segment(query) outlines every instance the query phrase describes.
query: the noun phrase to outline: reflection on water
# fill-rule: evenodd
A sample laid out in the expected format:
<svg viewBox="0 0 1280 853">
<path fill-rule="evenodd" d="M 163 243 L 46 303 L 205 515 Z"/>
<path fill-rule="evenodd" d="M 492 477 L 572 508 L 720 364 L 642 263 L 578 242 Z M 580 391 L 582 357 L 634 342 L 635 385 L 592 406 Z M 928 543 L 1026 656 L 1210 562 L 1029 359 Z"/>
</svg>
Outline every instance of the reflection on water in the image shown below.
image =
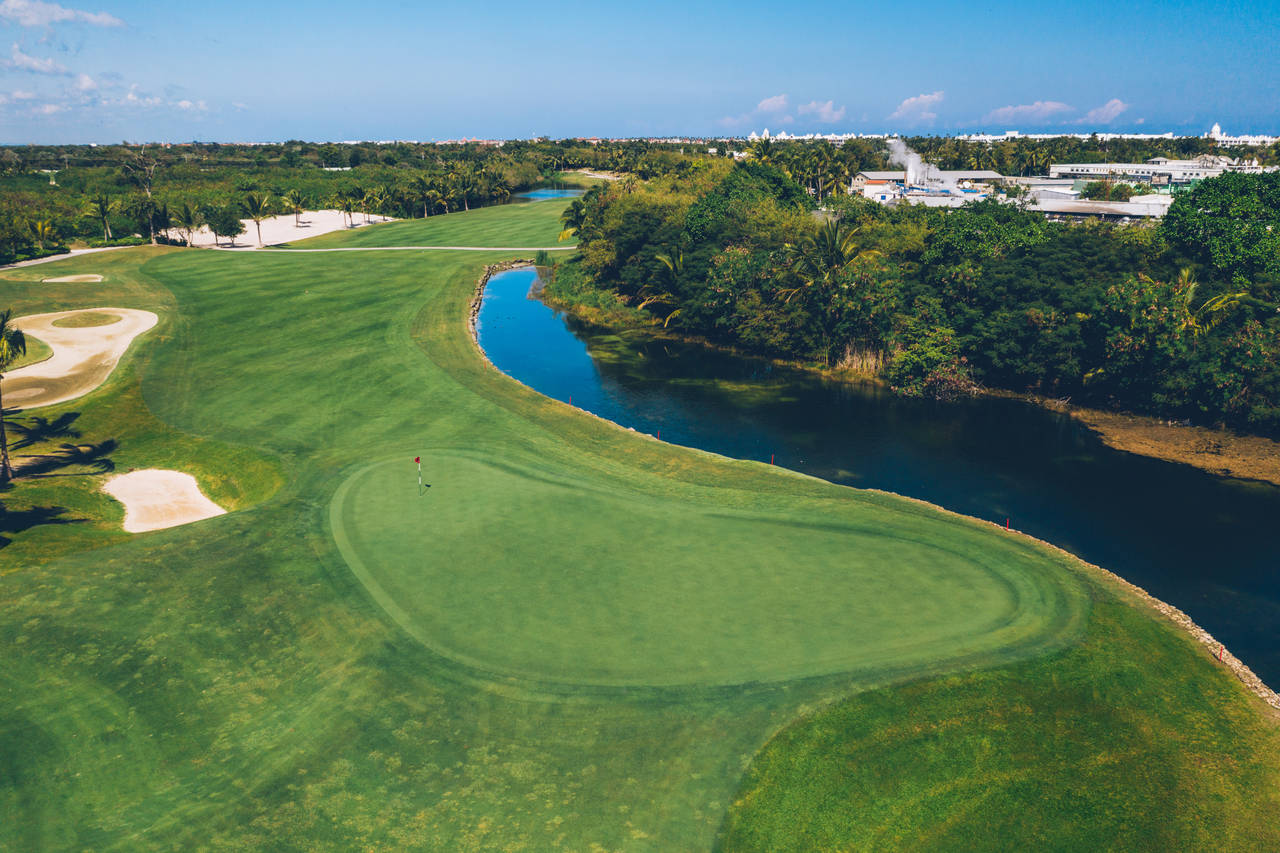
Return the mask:
<svg viewBox="0 0 1280 853">
<path fill-rule="evenodd" d="M 535 273 L 525 268 L 494 277 L 488 285 L 479 320 L 480 345 L 499 369 L 540 392 L 639 431 L 660 434 L 663 440 L 737 457 L 769 461 L 842 484 L 882 489 L 931 501 L 959 512 L 1011 525 L 1114 571 L 1183 610 L 1231 648 L 1270 685 L 1280 685 L 1280 545 L 1275 524 L 1280 515 L 1280 488 L 1216 478 L 1195 469 L 1112 450 L 1068 417 L 1013 400 L 981 399 L 945 404 L 900 399 L 874 386 L 854 386 L 695 345 L 657 342 L 637 334 L 607 335 L 571 329 L 570 321 L 527 295 Z"/>
</svg>

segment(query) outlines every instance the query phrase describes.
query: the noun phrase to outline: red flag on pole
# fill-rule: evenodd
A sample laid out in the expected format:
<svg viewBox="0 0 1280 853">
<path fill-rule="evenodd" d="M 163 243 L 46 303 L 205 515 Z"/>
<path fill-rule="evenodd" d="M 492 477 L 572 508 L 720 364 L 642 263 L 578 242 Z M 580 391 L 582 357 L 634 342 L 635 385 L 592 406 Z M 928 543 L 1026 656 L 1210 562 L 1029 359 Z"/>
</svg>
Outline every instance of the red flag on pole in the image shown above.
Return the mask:
<svg viewBox="0 0 1280 853">
<path fill-rule="evenodd" d="M 415 457 L 415 463 L 420 463 L 420 457 Z"/>
</svg>

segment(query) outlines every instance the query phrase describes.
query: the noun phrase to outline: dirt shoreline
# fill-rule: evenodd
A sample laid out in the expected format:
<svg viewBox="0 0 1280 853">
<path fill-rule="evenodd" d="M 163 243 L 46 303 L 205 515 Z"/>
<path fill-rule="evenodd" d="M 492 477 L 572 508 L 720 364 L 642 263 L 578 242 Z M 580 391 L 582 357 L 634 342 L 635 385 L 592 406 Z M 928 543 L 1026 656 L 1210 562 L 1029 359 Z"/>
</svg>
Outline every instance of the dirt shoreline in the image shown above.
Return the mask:
<svg viewBox="0 0 1280 853">
<path fill-rule="evenodd" d="M 1009 530 L 989 521 L 958 513 L 927 501 L 882 490 L 867 490 L 881 492 L 946 514 L 989 526 L 1000 532 L 1021 537 L 1058 552 L 1086 571 L 1096 572 L 1103 580 L 1112 582 L 1154 611 L 1161 618 L 1167 619 L 1206 648 L 1210 656 L 1219 660 L 1227 670 L 1270 709 L 1273 715 L 1280 717 L 1280 696 L 1219 641 L 1179 609 L 1153 596 L 1144 589 L 1113 572 L 1091 563 L 1053 544 L 1017 530 Z M 476 326 L 487 282 L 496 274 L 517 268 L 532 266 L 529 260 L 515 260 L 487 266 L 477 282 L 468 311 L 468 328 L 473 345 L 487 365 L 497 370 L 479 343 Z M 576 410 L 637 435 L 641 434 L 585 410 Z M 797 476 L 810 476 L 788 469 L 783 469 Z"/>
<path fill-rule="evenodd" d="M 1108 446 L 1122 451 L 1193 466 L 1216 476 L 1257 481 L 1280 486 L 1280 442 L 1260 436 L 1238 434 L 1229 430 L 1182 424 L 1148 416 L 1094 409 L 1030 395 L 991 391 L 991 395 L 1022 399 L 1050 410 L 1065 413 L 1091 430 Z"/>
</svg>

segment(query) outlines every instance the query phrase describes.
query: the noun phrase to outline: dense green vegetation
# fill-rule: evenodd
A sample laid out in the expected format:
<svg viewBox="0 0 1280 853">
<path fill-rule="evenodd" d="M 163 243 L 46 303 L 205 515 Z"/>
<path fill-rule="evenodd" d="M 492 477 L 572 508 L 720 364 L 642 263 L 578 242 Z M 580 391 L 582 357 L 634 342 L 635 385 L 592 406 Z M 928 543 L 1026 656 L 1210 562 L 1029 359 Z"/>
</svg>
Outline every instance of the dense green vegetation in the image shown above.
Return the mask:
<svg viewBox="0 0 1280 853">
<path fill-rule="evenodd" d="M 690 850 L 711 848 L 753 754 L 786 724 L 853 693 L 941 714 L 968 707 L 1035 727 L 1016 748 L 981 750 L 987 779 L 1007 779 L 1031 766 L 1058 767 L 1065 738 L 1074 772 L 1036 779 L 1092 819 L 1100 838 L 1155 823 L 1186 790 L 1202 791 L 1203 826 L 1230 826 L 1280 779 L 1280 751 L 1254 700 L 1171 625 L 1130 609 L 1130 599 L 1051 549 L 915 503 L 653 442 L 539 396 L 485 365 L 464 327 L 479 266 L 511 256 L 496 252 L 219 253 L 147 247 L 4 272 L 3 291 L 19 314 L 108 304 L 158 311 L 162 324 L 139 340 L 104 386 L 83 400 L 15 417 L 23 453 L 65 477 L 20 476 L 2 500 L 0 640 L 8 651 L 0 679 L 0 848 L 85 848 Z M 230 515 L 134 537 L 119 530 L 120 508 L 98 490 L 107 471 L 156 466 L 190 471 Z M 938 750 L 957 756 L 942 768 L 962 772 L 975 742 L 1002 742 L 984 717 L 951 716 L 926 743 L 900 741 L 892 763 L 908 782 L 874 804 L 913 814 L 916 792 L 939 778 Z M 957 780 L 932 809 L 937 829 L 971 837 L 987 826 Z M 1147 724 L 1155 718 L 1214 721 L 1213 737 L 1183 735 L 1173 762 L 1168 729 Z M 1221 849 L 1270 846 L 1267 824 L 1223 834 Z M 521 229 L 525 206 L 448 217 L 490 230 L 503 215 Z M 1184 849 L 1202 836 L 1172 814 L 1159 838 Z M 1019 837 L 1053 833 L 1061 815 L 1031 811 Z M 106 273 L 104 283 L 43 286 L 41 277 Z M 1026 718 L 1021 696 L 1068 710 Z M 429 489 L 417 490 L 412 456 L 422 455 Z M 946 596 L 926 592 L 959 576 L 967 580 Z M 762 760 L 777 769 L 779 738 Z M 993 678 L 1022 691 L 990 690 Z"/>
<path fill-rule="evenodd" d="M 953 211 L 912 206 L 886 207 L 839 194 L 826 200 L 827 214 L 812 215 L 813 200 L 782 166 L 759 159 L 685 179 L 666 178 L 631 187 L 596 188 L 566 213 L 566 227 L 581 243 L 581 262 L 558 270 L 551 295 L 567 303 L 561 287 L 579 292 L 591 281 L 655 315 L 666 328 L 755 352 L 884 376 L 901 392 L 947 397 L 981 384 L 1269 433 L 1280 431 L 1280 250 L 1280 174 L 1227 174 L 1179 195 L 1162 227 L 1052 224 L 1038 213 L 990 200 Z"/>
</svg>

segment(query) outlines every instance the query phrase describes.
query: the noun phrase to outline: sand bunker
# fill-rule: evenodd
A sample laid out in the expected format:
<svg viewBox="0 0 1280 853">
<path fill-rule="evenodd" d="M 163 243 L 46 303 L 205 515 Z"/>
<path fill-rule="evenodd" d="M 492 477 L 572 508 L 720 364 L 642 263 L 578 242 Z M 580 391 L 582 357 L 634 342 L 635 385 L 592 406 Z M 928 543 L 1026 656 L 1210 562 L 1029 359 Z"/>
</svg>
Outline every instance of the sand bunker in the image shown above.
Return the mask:
<svg viewBox="0 0 1280 853">
<path fill-rule="evenodd" d="M 136 533 L 168 528 L 221 515 L 227 512 L 201 493 L 196 479 L 192 475 L 177 471 L 160 469 L 143 469 L 110 478 L 103 486 L 103 491 L 124 505 L 125 513 L 123 528 L 126 532 Z"/>
<path fill-rule="evenodd" d="M 14 321 L 17 327 L 47 343 L 54 354 L 44 361 L 11 371 L 3 377 L 3 400 L 6 408 L 29 409 L 56 404 L 77 398 L 99 387 L 108 377 L 135 337 L 154 327 L 158 321 L 157 314 L 143 310 L 104 307 L 25 316 Z M 92 313 L 116 315 L 121 321 L 105 325 L 82 327 L 57 326 L 54 322 Z"/>
<path fill-rule="evenodd" d="M 43 279 L 41 283 L 95 283 L 103 281 L 103 276 L 99 274 L 82 274 L 78 275 L 70 275 Z"/>
<path fill-rule="evenodd" d="M 338 210 L 305 211 L 296 223 L 293 214 L 284 214 L 263 219 L 261 223 L 261 237 L 263 247 L 295 241 L 336 231 L 348 230 L 347 216 Z M 216 244 L 219 248 L 228 249 L 247 250 L 259 248 L 258 228 L 252 220 L 242 220 L 246 231 L 231 242 L 224 238 Z M 214 236 L 206 226 L 197 231 L 193 236 L 192 245 L 198 247 L 215 246 Z M 393 221 L 390 217 L 372 214 L 366 223 L 364 214 L 356 213 L 352 220 L 352 227 L 358 228 L 370 224 Z M 171 229 L 170 236 L 180 239 L 186 239 L 187 234 Z"/>
</svg>

